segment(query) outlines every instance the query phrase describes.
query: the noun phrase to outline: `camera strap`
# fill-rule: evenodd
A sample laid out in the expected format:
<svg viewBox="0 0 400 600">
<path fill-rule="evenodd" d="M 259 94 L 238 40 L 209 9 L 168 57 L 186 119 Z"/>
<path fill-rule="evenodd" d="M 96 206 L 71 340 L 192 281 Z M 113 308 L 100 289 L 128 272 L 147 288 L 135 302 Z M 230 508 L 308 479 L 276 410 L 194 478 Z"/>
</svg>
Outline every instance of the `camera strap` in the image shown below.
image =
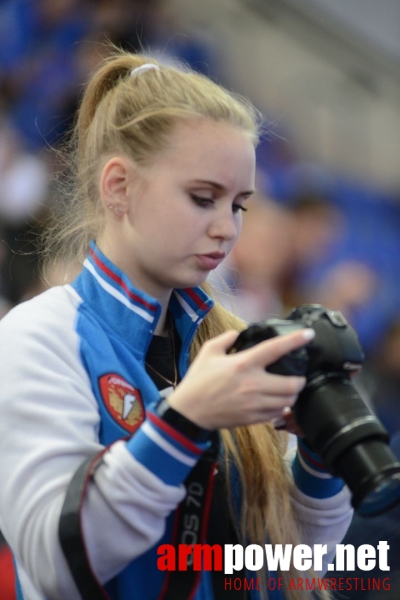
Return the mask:
<svg viewBox="0 0 400 600">
<path fill-rule="evenodd" d="M 102 452 L 85 460 L 75 473 L 68 488 L 60 516 L 58 533 L 61 547 L 76 585 L 83 600 L 105 600 L 109 598 L 105 590 L 97 579 L 91 568 L 85 546 L 81 529 L 80 510 L 88 489 L 89 483 L 97 467 L 101 464 L 106 447 Z"/>
<path fill-rule="evenodd" d="M 220 472 L 216 473 L 216 463 L 219 447 L 219 434 L 214 434 L 211 448 L 204 454 L 185 481 L 187 495 L 180 505 L 175 518 L 172 543 L 175 548 L 176 557 L 178 557 L 179 544 L 200 544 L 219 545 L 223 548 L 225 543 L 236 543 L 238 539 L 231 517 L 227 499 L 224 474 Z M 194 570 L 193 554 L 189 554 L 187 560 L 187 570 L 168 571 L 162 591 L 157 600 L 192 600 L 196 594 L 202 572 L 201 570 Z M 224 569 L 217 571 L 212 564 L 211 580 L 215 598 L 219 600 L 246 600 L 248 596 L 244 585 L 241 586 L 242 593 L 235 589 L 225 589 L 225 578 Z M 245 578 L 245 570 L 235 573 L 235 578 Z"/>
<path fill-rule="evenodd" d="M 185 497 L 177 509 L 173 527 L 173 538 L 172 543 L 175 548 L 175 556 L 179 557 L 179 545 L 183 544 L 187 545 L 204 543 L 207 533 L 215 476 L 216 463 L 219 447 L 218 434 L 213 434 L 211 447 L 204 453 L 184 482 L 187 492 Z M 180 570 L 168 571 L 163 588 L 157 600 L 188 600 L 194 597 L 200 581 L 201 571 L 194 571 L 193 554 L 189 554 L 186 560 L 187 566 L 186 570 Z"/>
<path fill-rule="evenodd" d="M 227 498 L 226 481 L 225 474 L 219 470 L 215 477 L 214 490 L 210 515 L 207 539 L 207 543 L 211 545 L 218 544 L 223 545 L 240 543 L 239 537 L 234 523 L 231 516 L 231 513 Z M 246 591 L 246 579 L 247 573 L 245 567 L 240 571 L 235 571 L 234 580 L 242 579 L 240 586 L 237 581 L 236 589 L 232 585 L 232 581 L 233 577 L 226 577 L 223 563 L 222 571 L 212 570 L 212 584 L 215 598 L 219 600 L 249 600 L 250 596 L 248 591 Z"/>
</svg>

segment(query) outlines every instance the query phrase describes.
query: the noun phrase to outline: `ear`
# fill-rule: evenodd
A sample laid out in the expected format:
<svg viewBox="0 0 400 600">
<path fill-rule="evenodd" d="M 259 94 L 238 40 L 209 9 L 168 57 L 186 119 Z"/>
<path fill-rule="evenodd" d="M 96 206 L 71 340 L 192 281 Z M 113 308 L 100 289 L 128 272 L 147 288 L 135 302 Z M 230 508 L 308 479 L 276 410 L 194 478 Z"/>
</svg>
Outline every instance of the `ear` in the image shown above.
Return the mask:
<svg viewBox="0 0 400 600">
<path fill-rule="evenodd" d="M 131 161 L 125 157 L 117 156 L 107 161 L 102 170 L 100 180 L 100 196 L 105 209 L 112 210 L 117 217 L 122 217 L 128 211 L 129 205 L 129 196 L 128 191 L 134 177 L 134 167 Z"/>
</svg>

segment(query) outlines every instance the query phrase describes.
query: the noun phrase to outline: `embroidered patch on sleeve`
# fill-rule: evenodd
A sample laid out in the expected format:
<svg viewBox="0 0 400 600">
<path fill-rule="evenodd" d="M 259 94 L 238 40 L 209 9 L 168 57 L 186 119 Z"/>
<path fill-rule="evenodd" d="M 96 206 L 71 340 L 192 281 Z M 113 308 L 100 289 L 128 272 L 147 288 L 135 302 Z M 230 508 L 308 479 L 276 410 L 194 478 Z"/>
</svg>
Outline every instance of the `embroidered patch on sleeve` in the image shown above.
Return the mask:
<svg viewBox="0 0 400 600">
<path fill-rule="evenodd" d="M 109 373 L 99 377 L 99 384 L 102 399 L 109 413 L 117 423 L 130 433 L 135 431 L 145 419 L 145 412 L 143 403 L 140 392 L 120 376 L 114 373 Z"/>
</svg>

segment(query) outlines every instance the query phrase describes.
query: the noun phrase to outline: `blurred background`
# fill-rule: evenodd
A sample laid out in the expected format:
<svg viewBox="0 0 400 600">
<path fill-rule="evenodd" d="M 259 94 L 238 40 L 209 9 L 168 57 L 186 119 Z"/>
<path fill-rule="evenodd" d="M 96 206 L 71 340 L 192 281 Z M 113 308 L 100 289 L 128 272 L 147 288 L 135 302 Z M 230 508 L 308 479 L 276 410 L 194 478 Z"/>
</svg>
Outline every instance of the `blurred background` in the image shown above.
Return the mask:
<svg viewBox="0 0 400 600">
<path fill-rule="evenodd" d="M 400 3 L 396 0 L 301 0 L 139 0 L 0 0 L 0 318 L 13 306 L 46 289 L 39 275 L 38 255 L 35 244 L 51 207 L 60 201 L 51 180 L 60 167 L 55 151 L 71 125 L 84 82 L 106 51 L 102 43 L 107 40 L 130 50 L 149 53 L 169 64 L 185 63 L 229 88 L 250 98 L 265 117 L 266 126 L 258 151 L 257 193 L 244 220 L 243 236 L 227 262 L 212 277 L 220 299 L 249 322 L 275 316 L 284 317 L 293 306 L 306 302 L 320 303 L 342 312 L 356 329 L 366 353 L 366 364 L 355 385 L 392 434 L 400 428 L 400 158 Z M 0 595 L 3 600 L 14 598 L 9 553 L 0 538 Z M 50 282 L 61 283 L 57 271 Z"/>
</svg>

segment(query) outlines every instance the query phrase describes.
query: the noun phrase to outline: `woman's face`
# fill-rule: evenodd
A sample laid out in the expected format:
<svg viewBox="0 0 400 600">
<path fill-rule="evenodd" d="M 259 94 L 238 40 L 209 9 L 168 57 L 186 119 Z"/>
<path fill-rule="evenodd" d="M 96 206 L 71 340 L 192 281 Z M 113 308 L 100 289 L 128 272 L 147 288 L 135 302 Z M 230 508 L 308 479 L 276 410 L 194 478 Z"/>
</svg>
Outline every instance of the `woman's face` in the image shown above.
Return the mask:
<svg viewBox="0 0 400 600">
<path fill-rule="evenodd" d="M 205 119 L 199 121 L 179 122 L 172 135 L 169 147 L 158 156 L 150 167 L 141 168 L 139 184 L 131 186 L 128 196 L 128 210 L 124 217 L 110 257 L 131 279 L 133 284 L 155 297 L 161 298 L 173 288 L 191 287 L 203 283 L 212 269 L 216 268 L 233 247 L 240 232 L 242 220 L 242 208 L 254 189 L 255 167 L 255 151 L 251 139 L 242 131 L 228 124 Z"/>
</svg>

